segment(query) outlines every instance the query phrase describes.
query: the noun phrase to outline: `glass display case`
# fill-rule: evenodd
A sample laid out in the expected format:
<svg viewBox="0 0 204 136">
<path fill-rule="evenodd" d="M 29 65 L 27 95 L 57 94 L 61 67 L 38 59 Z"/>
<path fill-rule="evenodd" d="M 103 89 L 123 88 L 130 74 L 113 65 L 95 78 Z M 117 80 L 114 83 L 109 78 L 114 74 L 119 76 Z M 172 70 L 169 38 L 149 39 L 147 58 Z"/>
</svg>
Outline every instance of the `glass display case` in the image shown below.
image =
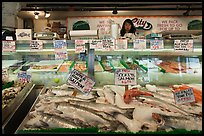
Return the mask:
<svg viewBox="0 0 204 136">
<path fill-rule="evenodd" d="M 43 40 L 43 49 L 39 50 L 30 50 L 30 41 L 16 41 L 16 48 L 15 52 L 2 52 L 2 68 L 7 69 L 8 71 L 8 79 L 4 82 L 9 82 L 18 80 L 18 73 L 21 71 L 26 71 L 31 77 L 31 81 L 37 85 L 42 85 L 48 88 L 47 93 L 40 94 L 41 97 L 37 100 L 24 120 L 17 130 L 22 130 L 30 125 L 31 128 L 35 128 L 28 121 L 34 113 L 37 108 L 41 107 L 48 111 L 47 109 L 40 104 L 41 100 L 45 98 L 44 104 L 51 102 L 62 104 L 58 100 L 53 98 L 58 96 L 65 101 L 67 100 L 70 105 L 80 105 L 83 101 L 70 101 L 64 96 L 72 95 L 73 87 L 71 87 L 71 93 L 64 92 L 66 89 L 70 91 L 70 87 L 67 82 L 71 70 L 75 69 L 91 78 L 96 83 L 88 96 L 85 96 L 78 92 L 77 98 L 78 97 L 92 103 L 94 101 L 88 101 L 91 99 L 96 98 L 94 102 L 103 108 L 106 106 L 100 104 L 107 104 L 110 106 L 115 106 L 118 108 L 117 115 L 113 113 L 117 111 L 109 111 L 105 114 L 100 114 L 104 120 L 102 122 L 111 118 L 107 113 L 114 116 L 114 120 L 117 119 L 117 127 L 112 128 L 110 123 L 107 126 L 96 124 L 100 131 L 112 131 L 117 132 L 119 131 L 126 132 L 153 131 L 182 129 L 201 130 L 199 124 L 202 126 L 202 94 L 200 100 L 200 95 L 202 91 L 202 41 L 193 38 L 193 51 L 175 51 L 175 40 L 167 39 L 163 41 L 164 48 L 160 49 L 151 49 L 150 44 L 151 39 L 146 39 L 146 49 L 134 49 L 134 42 L 128 42 L 128 48 L 106 51 L 99 49 L 90 49 L 90 45 L 88 39 L 85 45 L 86 53 L 75 53 L 75 40 L 64 40 L 67 44 L 67 58 L 62 60 L 55 60 L 55 50 L 53 44 L 54 40 Z M 180 127 L 179 125 L 174 128 L 173 127 L 163 128 L 159 120 L 161 118 L 166 121 L 166 116 L 173 116 L 174 112 L 176 120 L 180 120 L 180 115 L 185 118 L 189 117 L 186 122 L 194 122 L 193 117 L 201 119 L 201 124 L 199 120 L 196 125 L 199 128 L 191 128 L 190 126 Z M 133 85 L 115 85 L 115 73 L 116 69 L 120 69 L 135 70 L 136 75 L 135 84 Z M 187 90 L 190 88 L 197 88 L 194 90 L 195 102 L 188 104 L 177 104 L 173 92 Z M 49 113 L 49 118 L 52 116 L 59 116 L 53 119 L 63 118 L 66 110 L 62 107 L 66 105 L 61 105 L 62 114 L 54 113 Z M 132 110 L 131 117 L 126 116 L 127 110 L 140 108 L 143 113 L 147 112 L 146 116 L 142 116 L 142 113 L 137 110 Z M 96 112 L 98 117 L 99 112 L 104 112 L 107 110 L 95 109 L 90 110 L 91 114 Z M 82 127 L 86 127 L 95 126 L 92 124 L 83 124 L 85 122 L 89 122 L 91 120 L 84 120 Z M 131 124 L 133 124 L 136 123 L 137 127 L 131 128 Z M 47 112 L 42 115 L 44 116 L 48 116 Z M 66 117 L 72 117 L 66 113 Z M 155 99 L 149 98 L 154 95 Z M 141 118 L 136 121 L 137 116 Z M 162 112 L 155 112 L 159 109 Z M 97 98 L 93 95 L 97 93 Z M 56 107 L 59 111 L 60 106 Z M 183 126 L 183 117 L 181 123 Z M 28 123 L 26 127 L 22 126 Z M 56 108 L 53 104 L 51 107 Z M 161 114 L 165 111 L 165 115 Z M 198 91 L 199 97 L 196 92 L 196 91 Z M 71 111 L 74 109 L 68 109 Z M 123 126 L 120 126 L 122 122 Z"/>
</svg>

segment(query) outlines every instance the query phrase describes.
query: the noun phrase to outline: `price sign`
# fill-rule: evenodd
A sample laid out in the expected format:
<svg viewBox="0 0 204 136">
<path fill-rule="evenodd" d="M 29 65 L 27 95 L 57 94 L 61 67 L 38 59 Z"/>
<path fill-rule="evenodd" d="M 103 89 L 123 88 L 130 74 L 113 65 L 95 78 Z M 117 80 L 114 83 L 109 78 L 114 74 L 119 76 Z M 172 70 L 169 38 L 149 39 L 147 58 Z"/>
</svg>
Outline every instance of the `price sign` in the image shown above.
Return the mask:
<svg viewBox="0 0 204 136">
<path fill-rule="evenodd" d="M 123 69 L 116 69 L 115 72 L 115 84 L 120 85 L 135 85 L 136 83 L 136 72 L 135 70 Z"/>
<path fill-rule="evenodd" d="M 174 40 L 174 50 L 177 51 L 193 51 L 193 40 Z"/>
<path fill-rule="evenodd" d="M 89 40 L 90 45 L 90 49 L 102 49 L 102 40 Z"/>
<path fill-rule="evenodd" d="M 75 40 L 75 52 L 78 53 L 82 53 L 83 52 L 84 54 L 85 50 L 85 42 L 86 44 L 87 40 Z"/>
<path fill-rule="evenodd" d="M 43 41 L 37 40 L 31 40 L 30 43 L 30 50 L 42 50 L 43 48 Z"/>
<path fill-rule="evenodd" d="M 32 76 L 26 73 L 28 72 L 24 71 L 20 71 L 17 76 L 19 80 L 25 82 L 25 81 L 28 82 L 30 81 L 31 77 Z"/>
<path fill-rule="evenodd" d="M 118 39 L 116 40 L 115 49 L 127 49 L 128 45 L 127 39 Z"/>
<path fill-rule="evenodd" d="M 54 49 L 67 49 L 67 45 L 66 40 L 56 40 L 52 42 L 54 42 L 53 46 L 54 44 Z"/>
<path fill-rule="evenodd" d="M 16 50 L 16 45 L 15 41 L 2 41 L 2 51 L 5 52 L 15 52 Z"/>
<path fill-rule="evenodd" d="M 164 47 L 163 40 L 156 39 L 154 40 L 150 40 L 150 49 L 153 50 L 163 49 Z"/>
<path fill-rule="evenodd" d="M 146 39 L 137 39 L 133 40 L 133 43 L 134 49 L 146 49 Z"/>
<path fill-rule="evenodd" d="M 103 39 L 102 42 L 102 50 L 107 51 L 113 51 L 115 46 L 115 40 L 113 39 Z"/>
<path fill-rule="evenodd" d="M 68 78 L 67 82 L 72 85 L 77 89 L 84 93 L 85 94 L 89 94 L 89 93 L 92 89 L 95 83 L 94 81 L 89 78 L 84 74 L 75 69 L 71 71 Z"/>
<path fill-rule="evenodd" d="M 7 68 L 3 68 L 2 71 L 2 81 L 8 81 L 9 76 L 8 73 L 8 69 Z"/>
<path fill-rule="evenodd" d="M 178 91 L 179 92 L 174 92 L 174 97 L 176 104 L 182 104 L 192 102 L 196 101 L 195 100 L 193 89 L 194 88 L 187 88 L 189 89 Z"/>
<path fill-rule="evenodd" d="M 63 60 L 67 59 L 68 56 L 67 51 L 67 45 L 66 40 L 55 40 L 54 43 L 54 48 L 55 56 L 55 60 Z"/>
</svg>

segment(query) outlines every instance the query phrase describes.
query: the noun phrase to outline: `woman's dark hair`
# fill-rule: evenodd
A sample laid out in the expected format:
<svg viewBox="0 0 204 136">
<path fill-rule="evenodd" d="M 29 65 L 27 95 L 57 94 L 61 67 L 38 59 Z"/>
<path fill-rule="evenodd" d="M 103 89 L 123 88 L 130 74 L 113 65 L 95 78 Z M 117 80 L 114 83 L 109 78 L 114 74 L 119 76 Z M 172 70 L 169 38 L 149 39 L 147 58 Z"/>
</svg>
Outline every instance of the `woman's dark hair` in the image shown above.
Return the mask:
<svg viewBox="0 0 204 136">
<path fill-rule="evenodd" d="M 125 29 L 125 23 L 127 23 L 131 24 L 131 28 L 129 32 L 130 33 L 134 33 L 135 34 L 136 29 L 132 21 L 133 20 L 127 19 L 123 22 L 122 29 L 120 31 L 120 35 L 123 36 L 124 36 L 126 32 Z"/>
</svg>

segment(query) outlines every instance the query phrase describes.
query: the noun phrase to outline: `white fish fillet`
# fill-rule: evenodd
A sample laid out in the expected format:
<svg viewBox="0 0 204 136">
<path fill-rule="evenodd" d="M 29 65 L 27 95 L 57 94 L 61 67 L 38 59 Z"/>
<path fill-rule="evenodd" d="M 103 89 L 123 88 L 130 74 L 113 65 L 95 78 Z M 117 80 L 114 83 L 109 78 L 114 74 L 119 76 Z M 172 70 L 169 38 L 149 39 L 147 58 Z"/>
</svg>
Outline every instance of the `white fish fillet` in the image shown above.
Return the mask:
<svg viewBox="0 0 204 136">
<path fill-rule="evenodd" d="M 115 104 L 115 93 L 111 90 L 109 86 L 104 86 L 103 91 L 104 94 L 107 101 L 108 102 L 113 105 Z"/>
</svg>

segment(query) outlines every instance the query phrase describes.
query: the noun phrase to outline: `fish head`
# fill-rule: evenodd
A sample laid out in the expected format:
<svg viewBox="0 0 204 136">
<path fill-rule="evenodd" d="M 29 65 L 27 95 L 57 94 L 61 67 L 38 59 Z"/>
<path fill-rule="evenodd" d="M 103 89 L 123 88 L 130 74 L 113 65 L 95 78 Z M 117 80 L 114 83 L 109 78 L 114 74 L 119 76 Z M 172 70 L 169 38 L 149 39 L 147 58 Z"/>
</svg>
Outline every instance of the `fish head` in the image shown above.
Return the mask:
<svg viewBox="0 0 204 136">
<path fill-rule="evenodd" d="M 156 120 L 156 123 L 160 125 L 164 124 L 165 121 L 164 120 L 162 117 L 163 116 L 161 116 L 157 113 L 152 113 L 152 117 L 155 122 Z"/>
</svg>

